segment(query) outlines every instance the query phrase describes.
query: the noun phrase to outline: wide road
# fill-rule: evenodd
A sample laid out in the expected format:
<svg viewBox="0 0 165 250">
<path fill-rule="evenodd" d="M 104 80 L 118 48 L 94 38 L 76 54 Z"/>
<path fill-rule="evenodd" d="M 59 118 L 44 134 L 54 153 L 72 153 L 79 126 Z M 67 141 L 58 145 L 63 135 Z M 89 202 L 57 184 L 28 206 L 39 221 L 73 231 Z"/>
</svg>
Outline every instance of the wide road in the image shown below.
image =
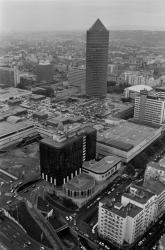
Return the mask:
<svg viewBox="0 0 165 250">
<path fill-rule="evenodd" d="M 7 216 L 2 215 L 0 221 L 0 241 L 10 249 L 16 249 L 20 250 L 25 249 L 26 245 L 28 244 L 28 249 L 31 250 L 40 250 L 42 245 L 43 244 L 41 244 L 34 240 L 20 227 L 13 221 L 6 217 Z M 45 248 L 45 250 L 47 249 L 49 248 Z"/>
</svg>

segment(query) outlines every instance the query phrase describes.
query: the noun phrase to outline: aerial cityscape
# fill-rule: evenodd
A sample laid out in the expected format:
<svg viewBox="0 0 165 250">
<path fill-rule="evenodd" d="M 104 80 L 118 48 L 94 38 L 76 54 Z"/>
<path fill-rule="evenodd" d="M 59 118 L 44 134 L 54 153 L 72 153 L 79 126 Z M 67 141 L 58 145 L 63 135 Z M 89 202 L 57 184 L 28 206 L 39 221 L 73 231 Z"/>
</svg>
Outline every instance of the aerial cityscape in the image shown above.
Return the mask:
<svg viewBox="0 0 165 250">
<path fill-rule="evenodd" d="M 78 0 L 79 4 L 74 0 L 52 1 L 13 1 L 4 2 L 2 29 L 0 36 L 0 250 L 106 250 L 165 250 L 165 28 L 158 18 L 154 25 L 148 20 L 143 27 L 143 14 L 137 21 L 137 9 L 140 13 L 142 0 L 115 0 L 94 1 Z M 151 7 L 148 0 L 144 0 L 144 8 L 152 9 L 145 15 L 152 15 L 165 6 L 151 0 Z M 111 6 L 117 18 L 108 19 L 108 11 Z M 56 6 L 55 14 L 59 12 L 59 16 L 52 17 L 53 6 Z M 64 10 L 65 18 L 60 20 L 60 15 Z M 131 9 L 135 15 L 127 15 Z M 34 12 L 36 24 L 30 25 L 34 19 Z M 57 17 L 62 24 L 54 22 Z M 31 7 L 32 12 L 26 16 Z M 73 8 L 73 13 L 67 14 Z M 71 23 L 67 24 L 69 16 Z M 111 30 L 111 20 L 114 25 Z M 82 8 L 81 15 L 78 8 Z"/>
</svg>

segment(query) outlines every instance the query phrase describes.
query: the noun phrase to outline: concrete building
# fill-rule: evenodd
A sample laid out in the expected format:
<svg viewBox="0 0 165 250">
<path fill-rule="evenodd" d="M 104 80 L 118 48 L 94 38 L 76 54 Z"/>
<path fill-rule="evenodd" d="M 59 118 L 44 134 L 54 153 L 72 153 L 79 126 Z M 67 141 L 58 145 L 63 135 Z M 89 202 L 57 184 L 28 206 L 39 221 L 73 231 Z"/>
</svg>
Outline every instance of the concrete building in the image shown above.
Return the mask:
<svg viewBox="0 0 165 250">
<path fill-rule="evenodd" d="M 90 96 L 105 96 L 107 92 L 107 74 L 108 56 L 109 34 L 108 30 L 107 30 L 99 19 L 97 19 L 97 20 L 93 25 L 87 32 L 86 56 L 86 94 Z"/>
<path fill-rule="evenodd" d="M 85 82 L 86 76 L 86 70 L 81 68 L 72 68 L 68 73 L 68 81 L 70 86 L 73 86 L 79 88 L 82 94 L 85 94 L 86 90 L 86 86 Z"/>
<path fill-rule="evenodd" d="M 165 87 L 163 86 L 158 86 L 160 87 L 156 87 L 155 90 L 158 96 L 159 97 L 165 99 Z"/>
<path fill-rule="evenodd" d="M 59 138 L 58 139 L 57 135 L 53 135 L 53 139 L 49 138 L 44 139 L 40 141 L 40 154 L 41 174 L 42 178 L 51 183 L 53 183 L 58 186 L 61 186 L 67 182 L 75 176 L 81 173 L 81 170 L 83 162 L 90 160 L 95 158 L 96 152 L 96 130 L 91 127 L 85 127 L 85 128 L 76 132 L 70 135 L 69 133 L 67 139 L 65 135 Z"/>
<path fill-rule="evenodd" d="M 16 86 L 20 83 L 20 79 L 17 67 L 12 68 L 8 67 L 0 67 L 0 84 L 7 85 L 9 87 L 18 87 Z"/>
<path fill-rule="evenodd" d="M 135 100 L 134 114 L 134 118 L 140 122 L 141 123 L 146 123 L 156 125 L 160 125 L 164 123 L 165 119 L 165 100 L 164 100 L 160 98 L 156 95 L 152 95 L 150 94 L 146 91 L 141 91 L 140 96 L 137 96 Z"/>
<path fill-rule="evenodd" d="M 18 88 L 11 87 L 9 88 L 1 89 L 0 87 L 0 101 L 6 101 L 10 99 L 15 99 L 19 98 L 17 99 L 22 98 L 28 96 L 30 96 L 32 92 L 27 90 L 20 89 Z"/>
<path fill-rule="evenodd" d="M 42 81 L 47 82 L 49 82 L 53 80 L 53 71 L 52 66 L 49 61 L 42 61 L 37 65 L 36 69 L 37 81 L 42 82 Z"/>
<path fill-rule="evenodd" d="M 151 162 L 149 163 L 148 163 L 145 171 L 144 180 L 143 186 L 150 190 L 157 195 L 157 216 L 161 215 L 164 211 L 165 207 L 165 167 L 160 163 Z"/>
<path fill-rule="evenodd" d="M 112 156 L 107 156 L 102 159 L 99 161 L 94 161 L 96 160 L 90 161 L 86 161 L 83 163 L 82 170 L 83 172 L 87 173 L 93 177 L 94 177 L 95 180 L 99 182 L 107 179 L 117 172 L 120 169 L 121 165 L 121 161 L 119 157 L 114 156 L 110 155 Z"/>
<path fill-rule="evenodd" d="M 128 162 L 132 159 L 158 138 L 161 134 L 162 128 L 157 128 L 146 126 L 143 125 L 125 121 L 125 122 L 120 123 L 112 126 L 112 127 L 108 129 L 103 132 L 98 132 L 97 135 L 97 140 L 96 151 L 98 155 L 105 156 L 112 154 L 117 156 L 120 157 L 123 162 Z"/>
<path fill-rule="evenodd" d="M 76 176 L 72 179 L 63 185 L 64 192 L 67 196 L 75 198 L 82 198 L 92 196 L 90 195 L 94 192 L 95 186 L 95 179 L 89 175 L 84 173 L 81 173 L 77 176 Z"/>
<path fill-rule="evenodd" d="M 142 85 L 136 85 L 129 87 L 125 88 L 124 91 L 124 97 L 127 98 L 131 98 L 133 100 L 138 96 L 140 95 L 140 91 L 144 90 L 151 91 L 152 91 L 152 88 L 150 86 L 144 85 L 140 84 Z"/>
<path fill-rule="evenodd" d="M 146 189 L 132 184 L 129 188 L 128 192 L 122 195 L 121 202 L 116 202 L 111 200 L 107 197 L 100 202 L 99 201 L 98 222 L 98 231 L 99 235 L 103 238 L 121 245 L 125 242 L 132 244 L 139 236 L 143 234 L 151 223 L 151 222 L 155 220 L 157 213 L 157 202 L 156 204 L 157 199 L 156 195 Z"/>
<path fill-rule="evenodd" d="M 0 122 L 0 148 L 2 148 L 7 147 L 20 141 L 24 138 L 32 135 L 37 134 L 36 128 L 35 127 L 32 123 L 23 121 L 11 123 L 12 122 L 2 121 L 4 122 Z"/>
</svg>

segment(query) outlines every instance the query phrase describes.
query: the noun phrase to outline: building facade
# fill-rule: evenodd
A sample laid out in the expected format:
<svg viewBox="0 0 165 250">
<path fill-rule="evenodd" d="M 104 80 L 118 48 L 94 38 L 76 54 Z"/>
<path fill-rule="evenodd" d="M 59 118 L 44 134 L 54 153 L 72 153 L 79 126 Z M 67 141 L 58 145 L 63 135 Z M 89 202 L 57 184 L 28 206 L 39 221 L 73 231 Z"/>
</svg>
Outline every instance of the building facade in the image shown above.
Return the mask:
<svg viewBox="0 0 165 250">
<path fill-rule="evenodd" d="M 100 181 L 104 181 L 110 177 L 114 174 L 118 172 L 121 167 L 121 162 L 120 158 L 119 158 L 115 156 L 108 156 L 106 157 L 105 157 L 99 161 L 92 161 L 84 162 L 82 169 L 83 171 L 84 172 L 88 174 L 93 177 L 94 177 L 95 180 L 99 182 Z"/>
<path fill-rule="evenodd" d="M 105 96 L 107 92 L 107 74 L 108 56 L 109 34 L 109 32 L 104 26 L 98 18 L 97 20 L 93 25 L 87 32 L 86 54 L 86 94 L 90 96 Z"/>
<path fill-rule="evenodd" d="M 12 68 L 8 67 L 0 67 L 0 84 L 2 84 L 6 85 L 10 87 L 18 87 L 16 86 L 20 83 L 20 79 L 19 75 L 18 70 L 16 67 Z"/>
<path fill-rule="evenodd" d="M 161 125 L 165 120 L 165 101 L 157 96 L 155 96 L 149 95 L 147 91 L 141 91 L 140 96 L 137 96 L 135 100 L 134 114 L 134 118 L 138 120 L 139 120 L 140 123 L 145 123 L 143 122 L 149 123 L 155 125 Z"/>
<path fill-rule="evenodd" d="M 42 81 L 49 82 L 53 80 L 53 70 L 52 66 L 49 62 L 45 61 L 41 61 L 36 67 L 36 74 L 37 78 L 36 76 L 37 81 L 42 82 Z"/>
<path fill-rule="evenodd" d="M 86 90 L 85 92 L 86 87 L 85 89 L 86 70 L 85 69 L 79 68 L 72 68 L 68 73 L 68 81 L 70 86 L 78 87 L 83 95 L 84 93 L 85 95 Z"/>
<path fill-rule="evenodd" d="M 99 203 L 98 222 L 98 232 L 100 236 L 110 241 L 112 241 L 120 245 L 124 244 L 124 241 L 131 245 L 139 236 L 143 234 L 151 223 L 156 219 L 157 213 L 157 196 L 153 193 L 142 187 L 137 186 L 132 184 L 126 193 L 122 195 L 121 202 L 112 202 L 108 197 Z"/>
<path fill-rule="evenodd" d="M 92 128 L 88 127 L 80 134 L 75 135 L 61 142 L 58 142 L 52 139 L 45 139 L 40 142 L 40 156 L 41 174 L 42 178 L 47 180 L 52 183 L 58 186 L 65 184 L 68 180 L 73 178 L 73 177 L 78 175 L 81 171 L 82 164 L 84 161 L 94 159 L 96 154 L 96 130 Z"/>
</svg>

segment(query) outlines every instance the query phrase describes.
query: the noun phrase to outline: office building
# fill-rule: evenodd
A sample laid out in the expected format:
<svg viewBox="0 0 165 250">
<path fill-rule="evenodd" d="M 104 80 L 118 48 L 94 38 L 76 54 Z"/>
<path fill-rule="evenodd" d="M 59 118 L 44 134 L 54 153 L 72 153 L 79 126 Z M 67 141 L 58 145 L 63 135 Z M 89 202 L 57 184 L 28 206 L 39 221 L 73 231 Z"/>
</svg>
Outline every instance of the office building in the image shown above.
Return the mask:
<svg viewBox="0 0 165 250">
<path fill-rule="evenodd" d="M 67 138 L 64 138 L 57 142 L 57 138 L 51 139 L 43 139 L 40 143 L 40 157 L 41 173 L 41 177 L 59 186 L 65 184 L 69 180 L 81 173 L 82 163 L 89 160 L 94 159 L 96 154 L 96 130 L 90 127 L 86 127 L 81 131 L 79 131 L 72 136 Z"/>
<path fill-rule="evenodd" d="M 86 54 L 86 94 L 90 96 L 105 96 L 107 92 L 107 75 L 108 55 L 109 33 L 109 31 L 107 30 L 99 19 L 97 19 L 97 20 L 93 25 L 87 32 Z"/>
<path fill-rule="evenodd" d="M 133 184 L 129 188 L 127 192 L 122 195 L 121 202 L 112 201 L 109 197 L 105 197 L 99 204 L 98 219 L 98 232 L 101 237 L 117 244 L 121 245 L 125 242 L 131 245 L 138 237 L 144 233 L 149 226 L 155 219 L 157 215 L 157 198 L 155 194 L 149 191 L 145 188 L 137 186 Z"/>
<path fill-rule="evenodd" d="M 134 114 L 134 118 L 140 122 L 141 123 L 146 123 L 156 125 L 160 125 L 164 123 L 165 119 L 165 100 L 164 100 L 160 98 L 156 95 L 152 95 L 150 94 L 146 91 L 141 91 L 139 96 L 136 97 L 135 101 Z"/>
<path fill-rule="evenodd" d="M 83 94 L 85 94 L 86 90 L 85 92 L 85 84 L 86 74 L 86 70 L 83 68 L 84 69 L 80 68 L 72 68 L 68 73 L 68 79 L 69 85 L 75 87 L 79 88 L 80 92 Z"/>
<path fill-rule="evenodd" d="M 53 79 L 53 70 L 52 66 L 49 61 L 42 61 L 37 65 L 36 70 L 37 81 L 42 82 L 51 82 Z"/>
<path fill-rule="evenodd" d="M 18 87 L 16 86 L 20 83 L 20 79 L 17 67 L 12 68 L 8 67 L 0 67 L 0 84 L 7 85 L 9 87 Z"/>
</svg>

